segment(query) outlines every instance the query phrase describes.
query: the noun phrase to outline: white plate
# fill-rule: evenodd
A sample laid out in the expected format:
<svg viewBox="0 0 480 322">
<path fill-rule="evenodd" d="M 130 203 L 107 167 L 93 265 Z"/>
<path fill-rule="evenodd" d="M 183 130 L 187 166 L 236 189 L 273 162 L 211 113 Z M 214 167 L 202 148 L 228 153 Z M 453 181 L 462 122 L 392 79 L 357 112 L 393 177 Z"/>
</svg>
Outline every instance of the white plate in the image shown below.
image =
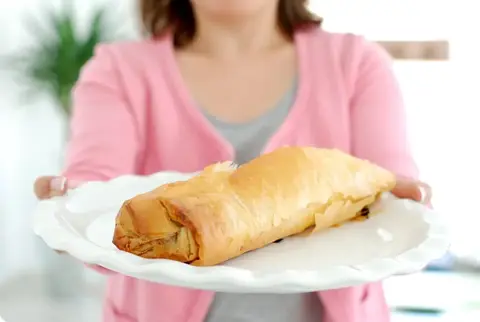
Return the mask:
<svg viewBox="0 0 480 322">
<path fill-rule="evenodd" d="M 148 260 L 117 250 L 111 242 L 113 234 L 115 216 L 123 201 L 139 193 L 148 191 L 163 183 L 187 179 L 190 175 L 171 172 L 163 172 L 148 177 L 124 176 L 105 183 L 99 182 L 88 183 L 70 192 L 68 196 L 39 202 L 34 218 L 34 231 L 53 249 L 65 251 L 84 262 L 99 265 L 114 271 L 141 279 L 167 284 L 216 291 L 244 293 L 284 293 L 305 292 L 345 287 L 380 280 L 390 276 L 419 270 L 432 260 L 440 257 L 447 251 L 449 244 L 446 227 L 440 215 L 420 204 L 386 195 L 380 203 L 381 212 L 364 222 L 354 222 L 306 237 L 290 237 L 281 242 L 243 255 L 222 265 L 211 267 L 195 267 L 169 260 Z"/>
</svg>

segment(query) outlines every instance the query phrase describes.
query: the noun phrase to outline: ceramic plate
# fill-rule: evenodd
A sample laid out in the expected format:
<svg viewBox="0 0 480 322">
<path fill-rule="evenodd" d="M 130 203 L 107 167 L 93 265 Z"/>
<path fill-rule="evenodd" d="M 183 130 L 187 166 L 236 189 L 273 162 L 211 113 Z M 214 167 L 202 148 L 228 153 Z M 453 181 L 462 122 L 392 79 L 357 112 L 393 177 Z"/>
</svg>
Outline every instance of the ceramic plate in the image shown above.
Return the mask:
<svg viewBox="0 0 480 322">
<path fill-rule="evenodd" d="M 163 172 L 150 176 L 125 176 L 106 182 L 91 182 L 69 192 L 67 196 L 39 202 L 34 218 L 34 230 L 51 248 L 64 251 L 86 263 L 99 265 L 119 273 L 141 279 L 165 284 L 216 291 L 244 293 L 285 293 L 306 292 L 346 287 L 380 280 L 396 274 L 403 274 L 419 270 L 432 260 L 440 257 L 447 251 L 449 243 L 445 224 L 440 215 L 420 204 L 407 200 L 400 200 L 386 194 L 378 204 L 380 212 L 366 221 L 350 223 L 305 237 L 292 237 L 258 250 L 243 255 L 224 264 L 212 267 L 196 267 L 169 260 L 148 260 L 116 249 L 112 242 L 115 216 L 123 201 L 137 194 L 151 190 L 161 184 L 186 179 L 191 175 L 172 172 Z"/>
</svg>

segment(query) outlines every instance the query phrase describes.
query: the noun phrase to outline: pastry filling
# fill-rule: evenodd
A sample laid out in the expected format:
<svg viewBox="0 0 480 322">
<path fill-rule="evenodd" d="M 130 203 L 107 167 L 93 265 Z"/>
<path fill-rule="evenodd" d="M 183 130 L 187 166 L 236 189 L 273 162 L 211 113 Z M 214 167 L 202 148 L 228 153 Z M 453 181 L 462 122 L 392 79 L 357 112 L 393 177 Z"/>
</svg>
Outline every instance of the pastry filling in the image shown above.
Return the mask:
<svg viewBox="0 0 480 322">
<path fill-rule="evenodd" d="M 369 219 L 370 215 L 370 210 L 368 206 L 365 206 L 359 211 L 355 217 L 350 220 L 355 221 L 363 221 Z"/>
<path fill-rule="evenodd" d="M 368 219 L 370 214 L 370 210 L 369 210 L 368 206 L 365 206 L 359 213 L 358 215 L 363 218 Z"/>
</svg>

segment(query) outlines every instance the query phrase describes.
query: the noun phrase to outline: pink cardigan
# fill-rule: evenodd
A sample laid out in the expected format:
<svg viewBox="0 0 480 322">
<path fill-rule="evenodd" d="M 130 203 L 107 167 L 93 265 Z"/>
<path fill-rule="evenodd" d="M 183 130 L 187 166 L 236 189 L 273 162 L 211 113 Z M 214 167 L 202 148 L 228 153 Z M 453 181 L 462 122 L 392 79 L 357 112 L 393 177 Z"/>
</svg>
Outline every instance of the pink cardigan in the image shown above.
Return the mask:
<svg viewBox="0 0 480 322">
<path fill-rule="evenodd" d="M 74 110 L 71 141 L 69 146 L 65 176 L 72 180 L 106 180 L 126 173 L 148 174 L 164 170 L 197 171 L 209 163 L 233 159 L 232 147 L 215 132 L 194 104 L 174 58 L 170 36 L 159 39 L 99 46 L 95 56 L 84 69 L 74 93 Z M 318 29 L 297 31 L 295 39 L 299 60 L 299 87 L 295 103 L 286 121 L 265 147 L 265 152 L 284 145 L 308 145 L 342 149 L 362 158 L 369 159 L 399 174 L 413 177 L 418 174 L 408 149 L 403 101 L 387 55 L 376 45 L 359 36 L 329 33 Z M 205 317 L 214 294 L 209 292 L 149 283 L 110 272 L 104 310 L 104 322 L 201 322 Z M 317 293 L 324 307 L 323 322 L 388 322 L 390 318 L 381 283 Z"/>
</svg>

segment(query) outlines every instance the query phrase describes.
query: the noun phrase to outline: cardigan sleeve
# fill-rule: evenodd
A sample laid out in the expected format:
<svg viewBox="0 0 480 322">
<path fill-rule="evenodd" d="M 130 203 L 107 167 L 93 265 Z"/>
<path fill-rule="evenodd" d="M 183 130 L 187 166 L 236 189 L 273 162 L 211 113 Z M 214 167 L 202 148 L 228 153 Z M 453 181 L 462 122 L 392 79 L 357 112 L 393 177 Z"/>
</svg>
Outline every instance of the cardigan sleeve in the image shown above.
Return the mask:
<svg viewBox="0 0 480 322">
<path fill-rule="evenodd" d="M 68 145 L 64 175 L 70 180 L 78 182 L 97 180 L 108 180 L 120 175 L 132 173 L 136 170 L 136 165 L 139 148 L 139 139 L 134 114 L 128 102 L 118 73 L 108 47 L 104 45 L 97 48 L 95 55 L 86 65 L 73 92 L 73 113 L 71 123 L 70 141 Z"/>
<path fill-rule="evenodd" d="M 408 140 L 405 108 L 400 88 L 393 71 L 390 56 L 378 45 L 364 41 L 364 46 L 356 70 L 356 76 L 350 100 L 352 152 L 355 156 L 369 160 L 401 176 L 416 178 L 419 173 L 410 151 Z"/>
<path fill-rule="evenodd" d="M 139 139 L 134 116 L 121 85 L 121 80 L 117 72 L 113 59 L 107 46 L 100 46 L 93 57 L 84 68 L 73 92 L 73 113 L 71 123 L 70 140 L 67 149 L 66 162 L 63 175 L 71 182 L 79 183 L 87 181 L 97 181 L 108 180 L 121 175 L 135 172 L 139 146 Z M 103 274 L 112 274 L 113 272 L 102 267 L 91 265 L 86 265 Z"/>
</svg>

